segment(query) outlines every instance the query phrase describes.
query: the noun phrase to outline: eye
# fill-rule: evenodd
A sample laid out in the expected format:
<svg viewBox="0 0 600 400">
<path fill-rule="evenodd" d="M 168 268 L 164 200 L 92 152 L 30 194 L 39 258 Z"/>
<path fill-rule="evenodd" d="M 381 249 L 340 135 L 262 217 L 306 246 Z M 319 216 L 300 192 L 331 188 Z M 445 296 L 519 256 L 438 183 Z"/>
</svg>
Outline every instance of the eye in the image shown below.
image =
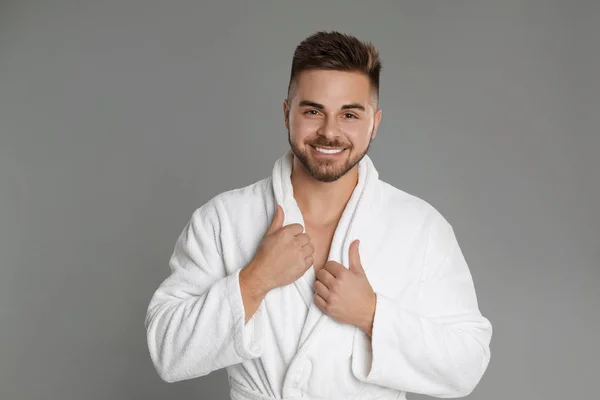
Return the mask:
<svg viewBox="0 0 600 400">
<path fill-rule="evenodd" d="M 303 113 L 306 115 L 317 115 L 319 114 L 317 110 L 313 109 L 310 109 L 306 111 Z"/>
<path fill-rule="evenodd" d="M 350 113 L 346 113 L 345 116 L 347 118 L 351 119 L 355 119 L 358 117 L 355 115 Z"/>
</svg>

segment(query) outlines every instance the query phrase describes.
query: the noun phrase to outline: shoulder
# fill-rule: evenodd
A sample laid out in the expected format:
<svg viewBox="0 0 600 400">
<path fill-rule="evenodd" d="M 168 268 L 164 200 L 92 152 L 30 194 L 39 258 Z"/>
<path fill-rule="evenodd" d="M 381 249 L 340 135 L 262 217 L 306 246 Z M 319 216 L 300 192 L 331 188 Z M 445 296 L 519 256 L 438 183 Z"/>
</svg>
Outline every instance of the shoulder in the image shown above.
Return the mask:
<svg viewBox="0 0 600 400">
<path fill-rule="evenodd" d="M 384 181 L 379 180 L 380 188 L 382 208 L 389 216 L 395 220 L 400 219 L 405 223 L 409 222 L 416 225 L 428 228 L 435 227 L 439 229 L 447 229 L 451 228 L 449 221 L 446 218 L 436 207 L 426 200 L 416 195 L 400 189 Z"/>
<path fill-rule="evenodd" d="M 434 205 L 420 197 L 406 192 L 382 181 L 382 197 L 385 201 L 384 213 L 387 223 L 391 222 L 399 229 L 409 229 L 418 243 L 422 246 L 428 259 L 433 265 L 438 265 L 451 249 L 458 245 L 454 230 L 450 222 Z"/>
<path fill-rule="evenodd" d="M 265 199 L 272 196 L 272 178 L 268 177 L 243 187 L 230 190 L 219 194 L 212 199 L 216 206 L 219 206 L 221 211 L 234 212 L 247 212 L 264 205 Z"/>
<path fill-rule="evenodd" d="M 217 225 L 225 219 L 235 218 L 236 215 L 254 213 L 264 209 L 265 200 L 272 196 L 271 176 L 243 187 L 232 189 L 218 194 L 213 197 L 194 211 L 191 219 L 197 223 L 213 225 Z"/>
</svg>

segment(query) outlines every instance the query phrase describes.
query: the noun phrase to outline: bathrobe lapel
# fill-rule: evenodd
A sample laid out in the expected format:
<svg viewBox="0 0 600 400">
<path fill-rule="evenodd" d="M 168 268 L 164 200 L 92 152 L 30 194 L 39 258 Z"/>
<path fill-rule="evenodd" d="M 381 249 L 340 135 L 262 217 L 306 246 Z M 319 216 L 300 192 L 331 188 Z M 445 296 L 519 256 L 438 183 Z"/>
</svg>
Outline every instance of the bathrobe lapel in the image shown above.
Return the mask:
<svg viewBox="0 0 600 400">
<path fill-rule="evenodd" d="M 293 154 L 290 150 L 277 161 L 273 169 L 272 182 L 275 199 L 275 203 L 280 205 L 283 209 L 284 213 L 284 219 L 283 226 L 297 223 L 305 227 L 305 225 L 302 214 L 294 197 L 293 188 L 291 181 L 292 164 L 293 160 Z M 299 292 L 307 307 L 309 307 L 312 301 L 312 289 L 310 283 L 305 277 L 308 272 L 305 275 L 295 281 L 294 285 Z M 309 270 L 312 270 L 312 265 Z"/>
</svg>

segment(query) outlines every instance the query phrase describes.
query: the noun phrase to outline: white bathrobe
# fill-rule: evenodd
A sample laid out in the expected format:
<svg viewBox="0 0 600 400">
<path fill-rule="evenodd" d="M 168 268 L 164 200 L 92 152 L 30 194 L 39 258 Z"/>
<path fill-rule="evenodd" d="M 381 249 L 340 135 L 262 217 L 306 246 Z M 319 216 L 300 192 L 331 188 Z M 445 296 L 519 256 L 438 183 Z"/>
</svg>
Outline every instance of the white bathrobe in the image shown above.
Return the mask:
<svg viewBox="0 0 600 400">
<path fill-rule="evenodd" d="M 376 294 L 376 308 L 371 339 L 355 326 L 339 323 L 322 312 L 313 301 L 315 273 L 312 267 L 293 284 L 271 290 L 265 297 L 258 310 L 246 324 L 239 282 L 239 271 L 249 263 L 273 218 L 276 204 L 281 204 L 285 213 L 284 225 L 304 222 L 294 196 L 290 178 L 293 154 L 289 151 L 275 162 L 272 176 L 245 187 L 219 194 L 195 211 L 177 241 L 169 263 L 170 273 L 151 298 L 145 322 L 150 356 L 160 377 L 169 383 L 203 376 L 225 367 L 228 373 L 231 399 L 341 399 L 404 399 L 407 391 L 442 398 L 467 396 L 479 382 L 490 361 L 491 324 L 479 311 L 472 277 L 450 224 L 429 203 L 383 182 L 369 157 L 365 156 L 359 164 L 359 180 L 335 231 L 328 258 L 349 267 L 349 243 L 360 238 L 360 257 L 368 279 Z"/>
</svg>

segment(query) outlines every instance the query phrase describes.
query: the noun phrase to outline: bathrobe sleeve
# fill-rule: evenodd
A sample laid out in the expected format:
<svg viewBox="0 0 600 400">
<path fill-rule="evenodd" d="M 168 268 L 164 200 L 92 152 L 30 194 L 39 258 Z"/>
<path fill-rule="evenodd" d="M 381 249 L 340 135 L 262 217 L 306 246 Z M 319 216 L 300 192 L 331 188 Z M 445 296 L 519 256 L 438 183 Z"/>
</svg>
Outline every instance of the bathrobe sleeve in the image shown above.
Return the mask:
<svg viewBox="0 0 600 400">
<path fill-rule="evenodd" d="M 169 265 L 171 273 L 160 285 L 152 297 L 147 310 L 145 322 L 149 352 L 153 363 L 159 375 L 164 381 L 173 382 L 204 376 L 213 371 L 260 356 L 262 349 L 262 330 L 263 324 L 262 305 L 246 324 L 245 315 L 239 282 L 239 270 L 227 275 L 221 253 L 218 221 L 214 199 L 196 210 L 177 240 Z"/>
<path fill-rule="evenodd" d="M 467 264 L 451 227 L 439 213 L 433 212 L 421 272 L 418 307 L 405 308 L 402 303 L 376 292 L 376 309 L 374 317 L 372 335 L 370 339 L 361 331 L 357 331 L 352 368 L 355 375 L 363 381 L 398 390 L 441 398 L 465 397 L 472 392 L 482 377 L 490 361 L 491 324 L 479 311 L 473 281 Z"/>
</svg>

